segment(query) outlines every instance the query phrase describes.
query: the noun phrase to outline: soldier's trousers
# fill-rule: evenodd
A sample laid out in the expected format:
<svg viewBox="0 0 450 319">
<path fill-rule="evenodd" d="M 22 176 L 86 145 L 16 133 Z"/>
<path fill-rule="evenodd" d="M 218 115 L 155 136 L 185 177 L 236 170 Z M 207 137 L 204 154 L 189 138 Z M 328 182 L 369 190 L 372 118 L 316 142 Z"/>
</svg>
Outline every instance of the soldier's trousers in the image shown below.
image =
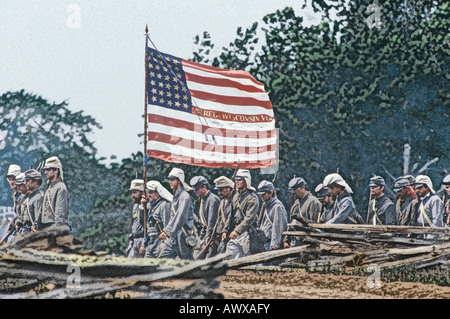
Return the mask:
<svg viewBox="0 0 450 319">
<path fill-rule="evenodd" d="M 127 247 L 127 249 L 126 256 L 130 258 L 142 258 L 142 257 L 139 252 L 141 245 L 143 245 L 143 238 L 133 238 L 130 242 L 129 247 Z"/>
<path fill-rule="evenodd" d="M 178 257 L 181 259 L 188 259 L 193 260 L 193 247 L 188 246 L 186 243 L 186 237 L 184 233 L 180 230 L 174 238 L 167 238 L 163 243 L 161 251 L 158 258 L 174 258 Z"/>
<path fill-rule="evenodd" d="M 239 237 L 235 238 L 237 239 L 232 239 L 228 242 L 226 250 L 227 253 L 230 252 L 232 253 L 231 257 L 228 258 L 231 259 L 235 259 L 250 255 L 251 254 L 250 249 L 250 238 L 248 233 L 247 231 L 237 236 Z"/>
<path fill-rule="evenodd" d="M 162 247 L 162 242 L 158 237 L 158 235 L 154 235 L 149 237 L 149 242 L 146 248 L 145 257 L 146 258 L 157 258 L 159 255 L 161 251 Z"/>
</svg>

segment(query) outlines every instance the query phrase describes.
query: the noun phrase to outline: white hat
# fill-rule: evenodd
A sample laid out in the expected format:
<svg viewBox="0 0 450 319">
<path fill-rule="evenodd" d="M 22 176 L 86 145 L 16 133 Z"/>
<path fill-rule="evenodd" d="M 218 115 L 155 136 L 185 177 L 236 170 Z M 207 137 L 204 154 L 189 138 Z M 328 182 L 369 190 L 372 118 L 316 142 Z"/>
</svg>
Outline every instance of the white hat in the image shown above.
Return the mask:
<svg viewBox="0 0 450 319">
<path fill-rule="evenodd" d="M 21 173 L 17 175 L 16 178 L 16 184 L 17 186 L 21 185 L 25 183 L 25 173 Z"/>
<path fill-rule="evenodd" d="M 216 190 L 223 187 L 229 187 L 234 188 L 234 182 L 230 179 L 225 176 L 221 176 L 217 178 L 214 181 L 216 187 L 215 188 Z"/>
<path fill-rule="evenodd" d="M 239 169 L 236 174 L 235 179 L 243 178 L 246 182 L 247 186 L 247 189 L 254 191 L 255 191 L 255 187 L 254 189 L 251 185 L 251 175 L 249 170 L 245 169 Z"/>
<path fill-rule="evenodd" d="M 173 195 L 157 181 L 152 180 L 148 182 L 147 181 L 146 187 L 148 190 L 157 191 L 160 196 L 170 202 L 174 201 L 173 200 Z"/>
<path fill-rule="evenodd" d="M 181 182 L 183 186 L 186 191 L 190 191 L 193 189 L 184 181 L 185 179 L 184 171 L 178 168 L 173 168 L 170 173 L 169 172 L 168 178 L 177 178 Z"/>
<path fill-rule="evenodd" d="M 144 191 L 144 181 L 141 179 L 135 179 L 131 182 L 129 190 L 133 190 Z"/>
<path fill-rule="evenodd" d="M 55 168 L 59 169 L 61 179 L 63 180 L 63 174 L 62 165 L 58 157 L 54 156 L 49 158 L 45 161 L 45 163 L 43 169 L 44 170 L 45 170 L 49 168 Z"/>
<path fill-rule="evenodd" d="M 345 188 L 346 191 L 351 194 L 353 193 L 352 189 L 350 187 L 340 175 L 336 173 L 334 173 L 326 176 L 323 181 L 323 185 L 327 187 L 335 183 Z"/>
<path fill-rule="evenodd" d="M 21 169 L 20 166 L 13 164 L 9 166 L 8 171 L 6 176 L 9 177 L 11 176 L 16 177 L 21 173 Z"/>
<path fill-rule="evenodd" d="M 446 175 L 448 176 L 445 176 L 442 182 L 443 185 L 450 185 L 450 174 Z"/>
<path fill-rule="evenodd" d="M 434 195 L 435 191 L 433 188 L 433 184 L 430 178 L 431 177 L 429 177 L 425 175 L 418 175 L 416 178 L 416 184 L 415 188 L 419 188 L 420 187 L 424 184 L 427 185 L 431 192 L 432 193 L 433 193 Z"/>
</svg>

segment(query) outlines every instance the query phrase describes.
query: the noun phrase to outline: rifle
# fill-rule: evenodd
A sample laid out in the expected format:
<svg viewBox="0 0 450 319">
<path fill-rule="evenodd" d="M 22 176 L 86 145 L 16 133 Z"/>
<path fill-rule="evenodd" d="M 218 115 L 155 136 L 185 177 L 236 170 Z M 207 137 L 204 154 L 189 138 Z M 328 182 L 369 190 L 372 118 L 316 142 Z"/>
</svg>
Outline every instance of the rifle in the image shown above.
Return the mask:
<svg viewBox="0 0 450 319">
<path fill-rule="evenodd" d="M 367 214 L 366 219 L 366 223 L 369 224 L 369 220 L 370 208 L 370 203 L 372 199 L 372 194 L 370 191 L 369 201 Z"/>
<path fill-rule="evenodd" d="M 10 224 L 11 226 L 11 228 L 0 241 L 0 244 L 5 243 L 6 243 L 9 237 L 13 234 L 14 230 L 14 225 Z M 7 218 L 1 223 L 4 224 L 8 222 L 10 222 L 8 218 Z"/>
<path fill-rule="evenodd" d="M 196 257 L 195 260 L 203 259 L 205 258 L 210 246 L 213 243 L 217 227 L 220 221 L 220 219 L 218 218 L 209 238 L 208 242 L 206 243 L 204 247 Z M 234 181 L 235 178 L 238 170 L 239 170 L 239 166 L 240 164 L 239 159 L 234 173 L 231 179 Z M 234 185 L 234 189 L 236 192 L 236 185 Z"/>
</svg>

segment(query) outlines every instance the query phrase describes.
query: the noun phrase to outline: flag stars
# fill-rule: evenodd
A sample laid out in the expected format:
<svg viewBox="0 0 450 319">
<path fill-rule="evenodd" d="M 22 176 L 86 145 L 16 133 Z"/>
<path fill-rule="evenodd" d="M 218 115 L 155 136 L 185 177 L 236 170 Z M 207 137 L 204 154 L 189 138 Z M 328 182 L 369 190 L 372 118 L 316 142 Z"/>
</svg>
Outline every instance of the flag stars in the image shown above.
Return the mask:
<svg viewBox="0 0 450 319">
<path fill-rule="evenodd" d="M 169 110 L 177 110 L 189 112 L 191 106 L 189 90 L 185 86 L 186 81 L 185 79 L 181 61 L 175 58 L 158 53 L 151 49 L 149 49 L 149 55 L 152 53 L 148 58 L 149 90 L 149 99 L 150 103 L 157 105 L 161 107 L 165 107 Z"/>
</svg>

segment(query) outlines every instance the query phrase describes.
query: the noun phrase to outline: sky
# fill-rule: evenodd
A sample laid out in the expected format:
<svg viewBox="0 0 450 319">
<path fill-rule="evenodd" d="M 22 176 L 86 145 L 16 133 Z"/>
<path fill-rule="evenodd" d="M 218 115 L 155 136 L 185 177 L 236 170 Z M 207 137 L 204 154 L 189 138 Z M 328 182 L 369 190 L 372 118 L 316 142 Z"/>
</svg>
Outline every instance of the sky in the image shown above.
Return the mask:
<svg viewBox="0 0 450 319">
<path fill-rule="evenodd" d="M 302 9 L 303 0 L 195 0 L 188 1 L 174 0 L 131 1 L 113 0 L 80 1 L 72 0 L 0 0 L 0 39 L 2 55 L 0 62 L 0 94 L 23 89 L 27 92 L 41 96 L 51 103 L 67 102 L 69 110 L 76 112 L 82 110 L 84 115 L 91 115 L 102 127 L 88 136 L 98 151 L 98 157 L 108 158 L 101 163 L 118 162 L 143 149 L 143 137 L 137 136 L 144 132 L 144 93 L 145 73 L 144 67 L 145 47 L 145 25 L 149 27 L 149 35 L 159 51 L 190 60 L 195 49 L 194 38 L 208 30 L 217 51 L 234 41 L 238 27 L 248 28 L 255 22 L 259 22 L 259 30 L 264 24 L 261 19 L 267 14 L 290 5 L 298 15 L 303 15 L 307 24 L 316 23 L 321 19 L 310 9 Z M 118 159 L 110 159 L 113 154 Z"/>
</svg>

